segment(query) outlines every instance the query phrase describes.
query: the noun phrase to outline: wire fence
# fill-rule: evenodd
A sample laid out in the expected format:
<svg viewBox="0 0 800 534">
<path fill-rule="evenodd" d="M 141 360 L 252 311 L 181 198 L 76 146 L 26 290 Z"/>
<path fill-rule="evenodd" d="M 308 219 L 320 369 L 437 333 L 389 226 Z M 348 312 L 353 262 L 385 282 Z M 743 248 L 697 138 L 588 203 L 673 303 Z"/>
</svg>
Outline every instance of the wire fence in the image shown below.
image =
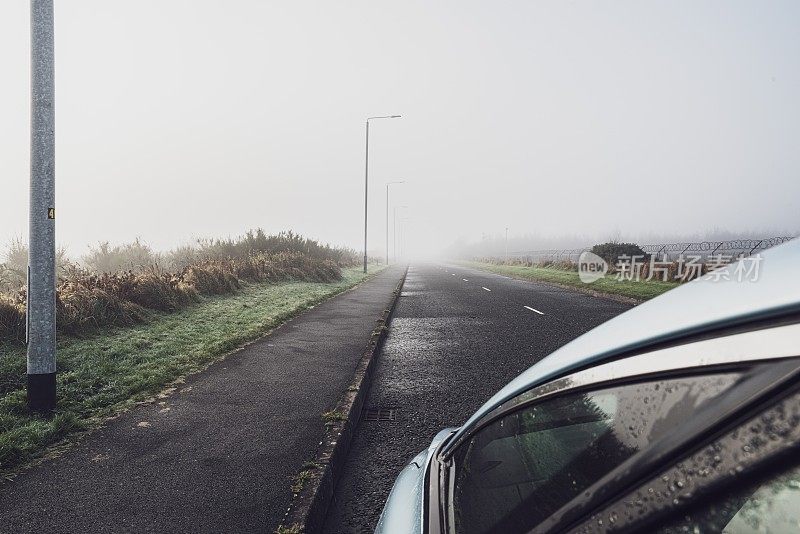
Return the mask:
<svg viewBox="0 0 800 534">
<path fill-rule="evenodd" d="M 701 262 L 707 261 L 709 258 L 723 256 L 734 258 L 746 257 L 793 239 L 795 237 L 774 237 L 762 239 L 744 239 L 721 241 L 686 242 L 672 243 L 645 244 L 639 246 L 646 254 L 655 256 L 664 261 L 674 261 L 684 256 L 690 255 L 697 258 Z M 560 262 L 577 262 L 582 252 L 591 250 L 592 246 L 583 248 L 534 250 L 510 252 L 508 257 L 519 260 L 523 259 L 531 263 L 538 263 L 547 261 Z"/>
</svg>

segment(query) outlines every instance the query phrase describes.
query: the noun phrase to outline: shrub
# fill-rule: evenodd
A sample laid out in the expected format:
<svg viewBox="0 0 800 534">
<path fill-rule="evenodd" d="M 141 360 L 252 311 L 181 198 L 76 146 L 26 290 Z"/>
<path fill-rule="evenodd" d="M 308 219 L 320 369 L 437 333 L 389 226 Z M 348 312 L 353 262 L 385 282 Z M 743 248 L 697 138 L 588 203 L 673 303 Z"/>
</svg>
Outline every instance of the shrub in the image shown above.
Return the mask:
<svg viewBox="0 0 800 534">
<path fill-rule="evenodd" d="M 9 267 L 6 263 L 0 263 L 0 294 L 10 295 L 17 291 L 21 286 L 25 284 L 25 276 Z"/>
<path fill-rule="evenodd" d="M 0 291 L 7 294 L 16 292 L 20 287 L 26 283 L 28 260 L 28 246 L 21 238 L 14 238 L 10 243 L 5 255 L 5 262 L 0 264 Z M 56 262 L 57 274 L 61 275 L 72 266 L 64 247 L 58 247 L 56 250 Z"/>
<path fill-rule="evenodd" d="M 151 268 L 159 263 L 159 258 L 151 249 L 137 238 L 133 242 L 117 246 L 110 245 L 108 241 L 98 243 L 97 247 L 90 247 L 89 253 L 82 257 L 82 261 L 88 268 L 97 273 L 112 273 L 131 270 L 138 271 Z"/>
<path fill-rule="evenodd" d="M 290 231 L 280 233 L 276 235 L 266 235 L 262 229 L 250 231 L 236 239 L 214 240 L 199 240 L 197 254 L 204 259 L 221 260 L 237 258 L 242 259 L 263 254 L 271 256 L 283 253 L 298 253 L 307 258 L 321 260 L 328 260 L 341 267 L 357 265 L 359 261 L 359 256 L 354 250 L 323 245 L 317 241 L 303 237 Z M 187 254 L 187 250 L 183 247 L 182 254 Z"/>
<path fill-rule="evenodd" d="M 25 338 L 26 321 L 25 316 L 24 305 L 20 303 L 15 299 L 9 296 L 4 295 L 0 295 L 0 342 L 24 342 Z"/>
<path fill-rule="evenodd" d="M 57 330 L 69 334 L 85 333 L 104 326 L 125 326 L 145 321 L 149 310 L 172 312 L 198 301 L 202 295 L 220 295 L 240 290 L 243 282 L 272 283 L 292 281 L 329 282 L 341 280 L 341 266 L 358 263 L 357 255 L 351 251 L 323 245 L 290 232 L 268 237 L 259 229 L 236 240 L 208 241 L 197 247 L 183 246 L 164 256 L 160 256 L 138 240 L 126 245 L 112 246 L 106 242 L 98 244 L 84 259 L 84 263 L 93 268 L 83 268 L 64 262 L 57 286 Z M 7 290 L 0 300 L 0 340 L 25 341 L 25 291 L 19 282 L 9 281 Z M 14 257 L 28 257 L 26 248 L 24 255 L 20 253 Z M 6 279 L 1 276 L 5 271 L 0 268 L 0 282 Z M 167 264 L 180 267 L 169 270 Z"/>
<path fill-rule="evenodd" d="M 631 257 L 640 255 L 640 259 L 647 259 L 648 255 L 635 243 L 626 243 L 606 242 L 608 243 L 599 244 L 592 247 L 591 252 L 601 257 L 611 266 L 616 265 L 621 257 L 626 256 Z"/>
<path fill-rule="evenodd" d="M 88 287 L 77 284 L 66 287 L 62 286 L 58 292 L 56 304 L 57 330 L 61 332 L 75 335 L 92 330 L 102 326 L 124 326 L 131 325 L 144 320 L 145 312 L 141 307 L 131 302 L 123 300 L 117 296 L 97 287 Z"/>
<path fill-rule="evenodd" d="M 187 267 L 181 274 L 179 279 L 189 286 L 194 288 L 199 294 L 210 295 L 222 294 L 234 291 L 240 287 L 238 280 L 231 272 L 226 270 L 225 266 L 208 262 L 201 265 Z"/>
</svg>

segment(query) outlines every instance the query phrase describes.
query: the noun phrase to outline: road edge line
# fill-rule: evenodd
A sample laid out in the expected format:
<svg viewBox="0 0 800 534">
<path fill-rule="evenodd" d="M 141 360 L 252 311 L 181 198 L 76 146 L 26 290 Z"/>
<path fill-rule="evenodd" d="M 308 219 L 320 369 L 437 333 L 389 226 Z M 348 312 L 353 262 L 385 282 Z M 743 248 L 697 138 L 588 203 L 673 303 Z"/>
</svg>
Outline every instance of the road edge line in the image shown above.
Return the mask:
<svg viewBox="0 0 800 534">
<path fill-rule="evenodd" d="M 280 526 L 274 531 L 279 534 L 310 534 L 321 532 L 337 484 L 344 468 L 355 431 L 361 419 L 363 409 L 373 378 L 376 360 L 385 338 L 408 272 L 406 267 L 398 284 L 393 293 L 394 297 L 389 306 L 376 321 L 377 327 L 373 330 L 370 341 L 360 359 L 350 384 L 340 398 L 325 425 L 325 432 L 313 461 L 306 464 L 294 481 L 299 490 L 295 492 Z"/>
</svg>

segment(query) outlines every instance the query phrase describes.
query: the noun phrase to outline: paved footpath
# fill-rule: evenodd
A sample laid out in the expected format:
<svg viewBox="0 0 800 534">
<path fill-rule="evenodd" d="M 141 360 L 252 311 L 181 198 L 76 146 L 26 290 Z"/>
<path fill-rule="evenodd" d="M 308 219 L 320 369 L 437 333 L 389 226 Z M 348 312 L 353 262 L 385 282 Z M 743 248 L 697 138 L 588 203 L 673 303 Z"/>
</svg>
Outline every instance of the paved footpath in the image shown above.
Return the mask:
<svg viewBox="0 0 800 534">
<path fill-rule="evenodd" d="M 379 317 L 392 301 L 392 294 L 403 274 L 400 268 L 390 268 L 361 285 L 303 313 L 266 336 L 193 377 L 160 402 L 137 407 L 105 425 L 55 460 L 47 461 L 0 486 L 0 532 L 172 532 L 271 532 L 277 527 L 290 501 L 290 480 L 313 455 L 325 429 L 320 414 L 332 408 L 347 387 Z"/>
</svg>

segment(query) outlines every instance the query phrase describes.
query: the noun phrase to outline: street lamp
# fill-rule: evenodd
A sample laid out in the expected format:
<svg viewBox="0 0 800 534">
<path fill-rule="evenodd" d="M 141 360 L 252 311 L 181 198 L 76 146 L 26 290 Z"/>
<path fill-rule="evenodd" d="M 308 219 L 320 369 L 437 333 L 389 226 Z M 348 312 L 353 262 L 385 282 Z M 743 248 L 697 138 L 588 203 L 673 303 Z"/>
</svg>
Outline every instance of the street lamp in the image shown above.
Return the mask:
<svg viewBox="0 0 800 534">
<path fill-rule="evenodd" d="M 26 330 L 27 352 L 27 400 L 31 411 L 50 413 L 56 406 L 56 312 L 55 233 L 55 137 L 54 34 L 54 11 L 53 0 L 31 0 L 31 104 L 29 244 L 29 264 L 27 282 L 27 326 Z"/>
<path fill-rule="evenodd" d="M 369 161 L 368 157 L 369 145 L 369 121 L 379 119 L 389 119 L 400 118 L 400 115 L 392 115 L 390 116 L 380 116 L 368 117 L 366 120 L 366 139 L 365 162 L 365 201 L 364 234 L 364 273 L 367 273 L 367 235 L 368 221 L 367 217 L 368 213 L 368 179 Z"/>
<path fill-rule="evenodd" d="M 406 209 L 409 207 L 405 205 L 400 206 L 394 206 L 393 213 L 394 211 L 393 220 L 393 254 L 395 262 L 397 261 L 397 208 Z"/>
<path fill-rule="evenodd" d="M 386 264 L 389 265 L 389 186 L 396 184 L 402 184 L 406 181 L 401 180 L 399 181 L 392 181 L 386 183 Z"/>
</svg>

